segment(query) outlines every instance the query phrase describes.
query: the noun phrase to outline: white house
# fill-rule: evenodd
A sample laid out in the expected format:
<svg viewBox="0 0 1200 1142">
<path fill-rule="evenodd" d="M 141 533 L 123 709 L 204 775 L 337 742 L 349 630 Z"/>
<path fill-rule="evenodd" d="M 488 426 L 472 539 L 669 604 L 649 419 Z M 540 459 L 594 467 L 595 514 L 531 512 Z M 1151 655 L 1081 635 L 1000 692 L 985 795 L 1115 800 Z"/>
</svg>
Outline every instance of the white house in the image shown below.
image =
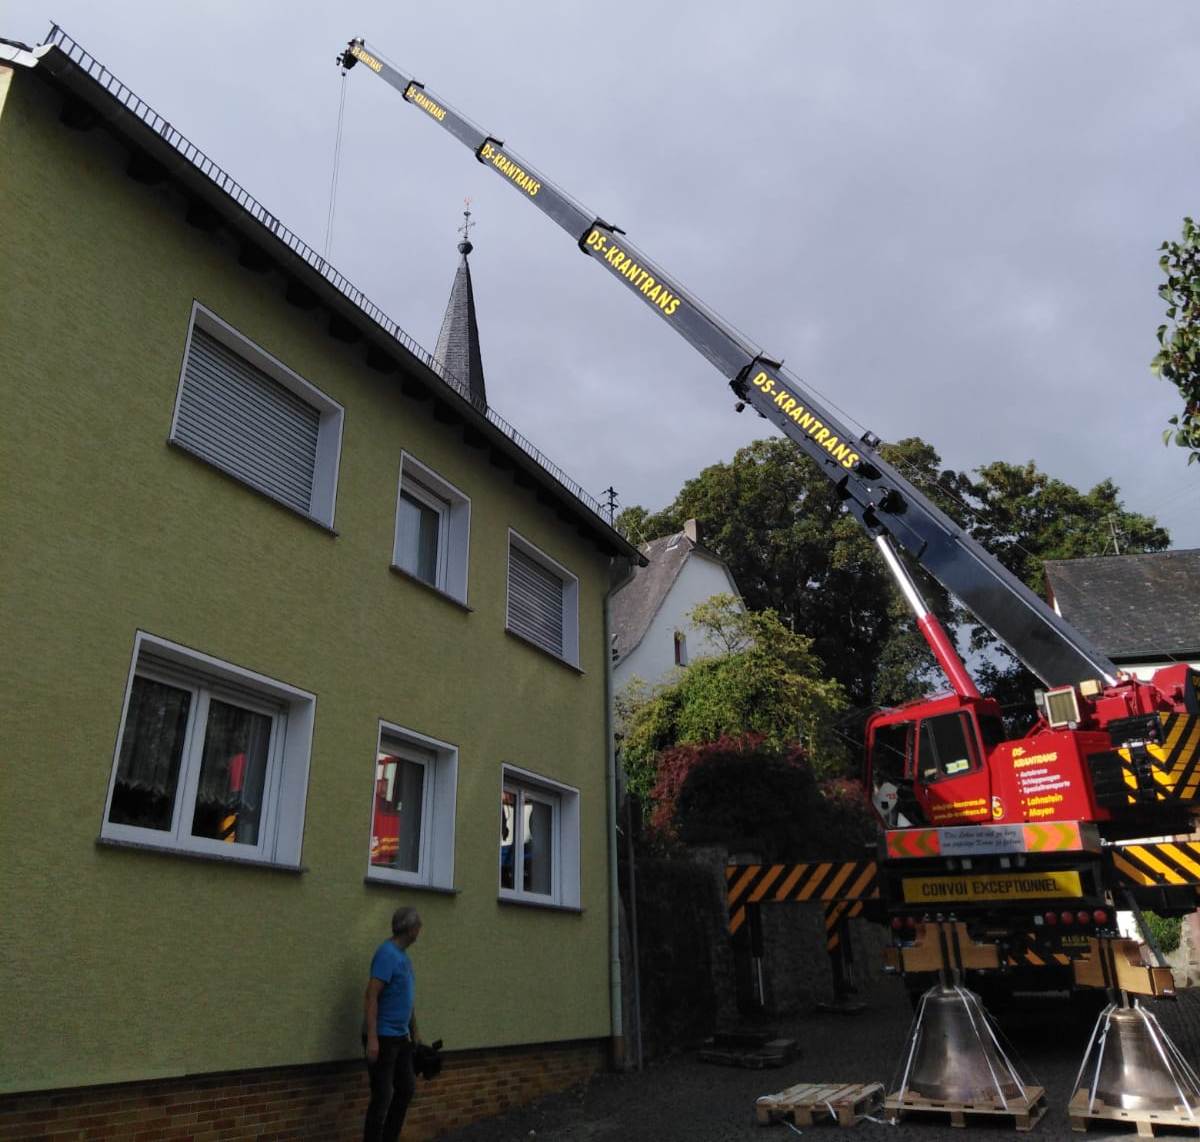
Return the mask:
<svg viewBox="0 0 1200 1142">
<path fill-rule="evenodd" d="M 689 518 L 681 532 L 645 543 L 639 548 L 649 563 L 638 569 L 633 579 L 615 596 L 612 605 L 614 687 L 620 691 L 634 676 L 652 685 L 661 682 L 676 668 L 694 659 L 717 653 L 722 649 L 688 622 L 687 615 L 695 606 L 718 594 L 741 595 L 729 569 L 722 559 L 702 545 L 697 521 Z"/>
</svg>

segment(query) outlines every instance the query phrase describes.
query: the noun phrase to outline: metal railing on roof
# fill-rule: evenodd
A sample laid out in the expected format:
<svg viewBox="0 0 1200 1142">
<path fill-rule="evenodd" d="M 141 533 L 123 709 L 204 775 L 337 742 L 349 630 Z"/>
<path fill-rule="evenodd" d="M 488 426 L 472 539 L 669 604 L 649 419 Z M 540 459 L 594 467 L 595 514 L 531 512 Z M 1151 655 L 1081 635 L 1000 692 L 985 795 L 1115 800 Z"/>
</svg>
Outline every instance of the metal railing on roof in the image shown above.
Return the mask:
<svg viewBox="0 0 1200 1142">
<path fill-rule="evenodd" d="M 279 240 L 397 342 L 430 368 L 434 373 L 604 523 L 611 526 L 602 505 L 485 402 L 472 393 L 468 385 L 449 372 L 367 296 L 260 203 L 246 189 L 131 90 L 55 23 L 49 33 L 45 45 L 57 47 L 107 92 Z"/>
</svg>

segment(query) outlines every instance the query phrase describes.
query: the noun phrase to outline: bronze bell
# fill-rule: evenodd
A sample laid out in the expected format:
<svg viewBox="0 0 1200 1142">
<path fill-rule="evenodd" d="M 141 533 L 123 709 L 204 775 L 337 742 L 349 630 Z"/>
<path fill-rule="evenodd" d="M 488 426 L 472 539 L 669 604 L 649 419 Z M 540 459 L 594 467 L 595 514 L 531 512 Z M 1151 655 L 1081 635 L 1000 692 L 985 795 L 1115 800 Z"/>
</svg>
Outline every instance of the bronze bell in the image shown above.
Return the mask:
<svg viewBox="0 0 1200 1142">
<path fill-rule="evenodd" d="M 1111 1004 L 1099 1017 L 1078 1077 L 1073 1102 L 1081 1098 L 1089 1108 L 1095 1105 L 1132 1110 L 1174 1110 L 1192 1113 L 1200 1126 L 1200 1080 L 1161 1027 L 1156 1017 L 1144 1007 L 1119 1007 Z"/>
<path fill-rule="evenodd" d="M 1025 1083 L 1002 1048 L 977 994 L 963 987 L 938 985 L 927 991 L 921 999 L 906 1048 L 899 1087 L 901 1097 L 910 1094 L 937 1101 L 1002 1105 L 1026 1099 Z"/>
</svg>

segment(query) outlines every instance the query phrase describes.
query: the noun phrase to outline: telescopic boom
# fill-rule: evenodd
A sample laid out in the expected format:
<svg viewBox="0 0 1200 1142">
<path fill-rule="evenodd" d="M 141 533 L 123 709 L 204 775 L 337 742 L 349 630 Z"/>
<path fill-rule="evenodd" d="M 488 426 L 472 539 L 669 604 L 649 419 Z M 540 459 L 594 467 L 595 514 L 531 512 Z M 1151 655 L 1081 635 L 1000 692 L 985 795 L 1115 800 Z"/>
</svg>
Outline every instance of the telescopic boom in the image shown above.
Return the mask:
<svg viewBox="0 0 1200 1142">
<path fill-rule="evenodd" d="M 403 97 L 474 152 L 476 157 L 569 234 L 581 250 L 602 266 L 726 376 L 740 402 L 750 405 L 800 447 L 836 486 L 848 509 L 872 537 L 888 536 L 970 610 L 1049 688 L 1098 677 L 1111 684 L 1117 673 L 1112 663 L 882 458 L 875 449 L 877 438 L 852 432 L 803 387 L 799 379 L 702 304 L 626 238 L 624 231 L 580 205 L 498 138 L 482 130 L 445 101 L 356 38 L 337 59 L 345 70 L 360 62 L 396 89 Z"/>
</svg>

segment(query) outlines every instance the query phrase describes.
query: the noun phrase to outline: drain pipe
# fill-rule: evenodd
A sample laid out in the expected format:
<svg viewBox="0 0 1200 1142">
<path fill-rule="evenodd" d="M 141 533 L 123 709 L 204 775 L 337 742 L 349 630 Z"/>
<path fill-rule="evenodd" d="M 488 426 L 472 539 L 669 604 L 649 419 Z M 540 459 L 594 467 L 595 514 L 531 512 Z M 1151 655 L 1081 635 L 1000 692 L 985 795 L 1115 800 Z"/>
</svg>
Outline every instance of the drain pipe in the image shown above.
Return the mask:
<svg viewBox="0 0 1200 1142">
<path fill-rule="evenodd" d="M 633 558 L 613 560 L 612 575 L 620 576 L 604 597 L 605 713 L 604 721 L 606 757 L 609 897 L 609 941 L 611 1062 L 614 1069 L 623 1069 L 626 1063 L 626 1044 L 624 1030 L 620 952 L 620 906 L 618 860 L 618 795 L 614 711 L 615 688 L 613 671 L 611 610 L 613 597 L 634 578 L 637 564 Z"/>
</svg>

